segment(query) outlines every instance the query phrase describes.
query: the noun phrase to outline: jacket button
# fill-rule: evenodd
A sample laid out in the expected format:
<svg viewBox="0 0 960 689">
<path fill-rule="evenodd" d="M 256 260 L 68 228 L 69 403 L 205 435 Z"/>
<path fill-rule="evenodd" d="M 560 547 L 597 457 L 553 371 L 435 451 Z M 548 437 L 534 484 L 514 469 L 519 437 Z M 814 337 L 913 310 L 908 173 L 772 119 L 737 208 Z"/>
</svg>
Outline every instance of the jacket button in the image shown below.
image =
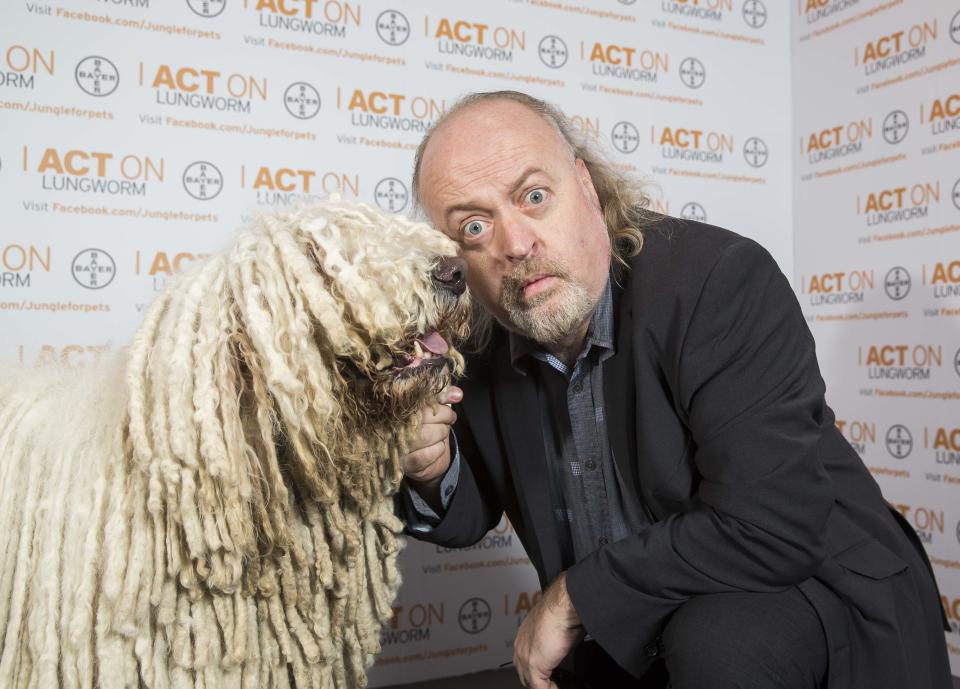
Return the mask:
<svg viewBox="0 0 960 689">
<path fill-rule="evenodd" d="M 654 657 L 658 655 L 658 646 L 656 643 L 652 643 L 645 646 L 644 650 L 644 654 L 649 657 Z"/>
<path fill-rule="evenodd" d="M 591 459 L 586 462 L 586 467 L 588 471 L 594 471 L 597 467 L 597 465 L 595 461 Z"/>
</svg>

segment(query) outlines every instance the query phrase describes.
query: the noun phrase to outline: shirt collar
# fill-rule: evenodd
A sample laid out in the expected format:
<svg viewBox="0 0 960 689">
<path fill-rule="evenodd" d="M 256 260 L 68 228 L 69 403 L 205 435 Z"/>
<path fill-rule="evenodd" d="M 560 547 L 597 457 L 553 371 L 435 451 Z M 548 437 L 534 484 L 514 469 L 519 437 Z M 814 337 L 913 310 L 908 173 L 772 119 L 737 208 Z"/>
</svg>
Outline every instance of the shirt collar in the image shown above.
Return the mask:
<svg viewBox="0 0 960 689">
<path fill-rule="evenodd" d="M 613 352 L 614 313 L 611 280 L 609 275 L 604 290 L 598 303 L 591 317 L 586 335 L 583 349 L 577 359 L 579 360 L 585 357 L 593 347 Z M 522 335 L 509 331 L 508 335 L 511 364 L 517 372 L 525 373 L 522 363 L 526 357 L 531 356 L 538 358 L 546 352 L 539 344 Z"/>
</svg>

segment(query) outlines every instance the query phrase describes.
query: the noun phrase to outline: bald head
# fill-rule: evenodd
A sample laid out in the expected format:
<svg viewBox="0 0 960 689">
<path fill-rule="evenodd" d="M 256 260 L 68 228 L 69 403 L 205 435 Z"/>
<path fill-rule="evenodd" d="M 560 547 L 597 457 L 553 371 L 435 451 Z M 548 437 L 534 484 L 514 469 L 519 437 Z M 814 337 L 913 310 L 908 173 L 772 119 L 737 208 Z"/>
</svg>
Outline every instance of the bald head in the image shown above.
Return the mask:
<svg viewBox="0 0 960 689">
<path fill-rule="evenodd" d="M 435 124 L 420 143 L 415 155 L 414 167 L 412 184 L 415 204 L 422 209 L 421 178 L 422 159 L 437 133 L 449 122 L 459 117 L 463 113 L 487 105 L 507 103 L 516 105 L 540 117 L 553 128 L 565 142 L 571 153 L 575 157 L 578 146 L 574 139 L 567 118 L 560 110 L 548 103 L 524 93 L 515 91 L 475 92 L 457 101 Z"/>
</svg>

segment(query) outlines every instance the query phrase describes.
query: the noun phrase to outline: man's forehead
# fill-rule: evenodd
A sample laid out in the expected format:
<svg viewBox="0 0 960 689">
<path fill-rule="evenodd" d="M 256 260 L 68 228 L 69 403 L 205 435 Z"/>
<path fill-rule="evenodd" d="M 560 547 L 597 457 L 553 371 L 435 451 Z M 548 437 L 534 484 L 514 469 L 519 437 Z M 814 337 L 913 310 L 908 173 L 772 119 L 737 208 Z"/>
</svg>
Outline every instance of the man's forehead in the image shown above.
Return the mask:
<svg viewBox="0 0 960 689">
<path fill-rule="evenodd" d="M 460 196 L 478 183 L 482 183 L 506 189 L 515 183 L 518 176 L 533 167 L 549 174 L 567 154 L 564 143 L 554 129 L 538 115 L 522 108 L 533 121 L 495 119 L 488 117 L 489 113 L 458 113 L 437 131 L 427 147 L 421 169 L 424 191 L 437 200 L 448 200 L 450 196 Z"/>
<path fill-rule="evenodd" d="M 448 164 L 438 166 L 432 178 L 427 181 L 425 190 L 432 199 L 427 199 L 438 214 L 445 215 L 451 208 L 472 203 L 483 204 L 491 195 L 500 196 L 511 194 L 523 180 L 539 175 L 551 178 L 551 170 L 556 166 L 542 156 L 535 155 L 531 147 L 522 146 L 517 148 L 502 150 L 492 150 L 475 159 L 455 158 Z"/>
</svg>

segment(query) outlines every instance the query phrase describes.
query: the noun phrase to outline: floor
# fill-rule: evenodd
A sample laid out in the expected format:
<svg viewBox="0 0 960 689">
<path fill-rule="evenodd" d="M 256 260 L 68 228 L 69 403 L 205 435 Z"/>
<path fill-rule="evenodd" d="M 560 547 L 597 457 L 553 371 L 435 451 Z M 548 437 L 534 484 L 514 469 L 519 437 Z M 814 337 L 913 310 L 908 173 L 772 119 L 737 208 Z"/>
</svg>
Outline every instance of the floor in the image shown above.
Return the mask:
<svg viewBox="0 0 960 689">
<path fill-rule="evenodd" d="M 492 670 L 471 674 L 434 680 L 394 686 L 389 689 L 523 689 L 515 672 L 512 668 L 502 670 Z"/>
<path fill-rule="evenodd" d="M 521 689 L 522 685 L 520 684 L 516 674 L 511 668 L 507 670 L 494 670 L 460 676 L 402 685 L 397 685 L 389 689 L 487 689 L 491 688 L 500 689 Z M 953 677 L 953 689 L 960 689 L 960 677 Z"/>
</svg>

